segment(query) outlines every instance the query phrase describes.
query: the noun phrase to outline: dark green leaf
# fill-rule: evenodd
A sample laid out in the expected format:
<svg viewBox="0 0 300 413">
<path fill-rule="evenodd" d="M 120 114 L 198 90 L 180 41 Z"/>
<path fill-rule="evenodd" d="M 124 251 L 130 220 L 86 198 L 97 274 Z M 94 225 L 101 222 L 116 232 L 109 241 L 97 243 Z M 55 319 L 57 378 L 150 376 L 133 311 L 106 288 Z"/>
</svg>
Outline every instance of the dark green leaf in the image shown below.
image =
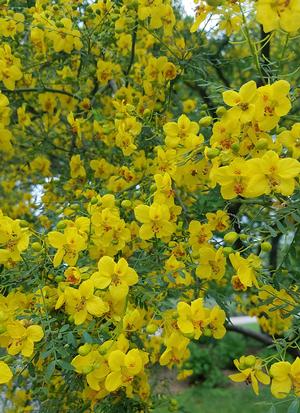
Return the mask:
<svg viewBox="0 0 300 413">
<path fill-rule="evenodd" d="M 71 364 L 67 362 L 62 360 L 58 360 L 57 363 L 63 370 L 72 371 L 73 369 L 72 365 Z"/>
<path fill-rule="evenodd" d="M 299 399 L 295 399 L 290 405 L 288 409 L 287 413 L 298 413 L 299 409 Z"/>
<path fill-rule="evenodd" d="M 45 376 L 46 380 L 49 380 L 52 376 L 54 372 L 56 365 L 56 360 L 54 360 L 50 362 L 47 367 L 45 372 Z"/>
</svg>

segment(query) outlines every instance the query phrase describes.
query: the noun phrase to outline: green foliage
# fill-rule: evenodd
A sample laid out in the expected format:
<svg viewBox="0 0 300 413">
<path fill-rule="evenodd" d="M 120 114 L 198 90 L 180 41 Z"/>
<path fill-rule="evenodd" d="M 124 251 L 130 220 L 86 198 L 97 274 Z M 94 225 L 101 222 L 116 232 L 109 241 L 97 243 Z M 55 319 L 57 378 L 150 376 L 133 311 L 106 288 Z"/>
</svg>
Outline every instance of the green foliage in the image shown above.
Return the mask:
<svg viewBox="0 0 300 413">
<path fill-rule="evenodd" d="M 247 342 L 245 338 L 233 333 L 227 333 L 222 341 L 214 341 L 209 339 L 203 340 L 201 345 L 194 342 L 190 345 L 191 355 L 190 359 L 186 364 L 186 368 L 192 368 L 194 373 L 190 380 L 197 382 L 201 382 L 205 388 L 210 388 L 219 385 L 224 385 L 229 382 L 222 370 L 225 369 L 229 369 L 233 367 L 232 360 L 239 357 L 245 353 L 247 346 Z"/>
</svg>

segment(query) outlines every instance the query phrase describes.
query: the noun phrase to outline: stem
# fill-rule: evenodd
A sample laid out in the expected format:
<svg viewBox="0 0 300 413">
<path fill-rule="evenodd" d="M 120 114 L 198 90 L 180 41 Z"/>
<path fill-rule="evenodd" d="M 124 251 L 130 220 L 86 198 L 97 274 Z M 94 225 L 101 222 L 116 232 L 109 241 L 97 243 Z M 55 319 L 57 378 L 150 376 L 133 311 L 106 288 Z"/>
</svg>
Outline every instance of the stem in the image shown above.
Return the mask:
<svg viewBox="0 0 300 413">
<path fill-rule="evenodd" d="M 48 87 L 42 87 L 38 88 L 23 88 L 12 90 L 6 89 L 2 89 L 2 93 L 12 94 L 17 93 L 30 93 L 35 92 L 40 93 L 47 92 L 61 94 L 71 97 L 75 99 L 80 100 L 77 96 L 71 93 L 67 92 L 63 90 L 50 88 Z"/>
<path fill-rule="evenodd" d="M 253 55 L 255 65 L 258 73 L 262 81 L 263 82 L 264 82 L 264 78 L 260 65 L 258 56 L 255 45 L 253 44 L 251 40 L 249 31 L 247 26 L 247 22 L 241 5 L 240 3 L 240 9 L 243 20 L 244 26 L 244 31 L 242 28 L 242 31 L 244 34 L 248 42 L 251 51 L 252 57 Z"/>
<path fill-rule="evenodd" d="M 135 49 L 137 37 L 138 21 L 136 17 L 135 25 L 133 31 L 132 37 L 131 54 L 129 64 L 125 74 L 127 78 L 126 82 L 126 86 L 128 86 L 128 77 L 130 73 L 131 68 L 134 62 L 135 54 Z"/>
<path fill-rule="evenodd" d="M 230 324 L 226 326 L 227 331 L 231 331 L 253 339 L 262 343 L 263 344 L 268 345 L 266 346 L 272 345 L 275 343 L 273 339 L 269 336 L 267 334 L 261 333 L 242 327 Z M 295 348 L 287 347 L 286 351 L 294 357 L 296 358 L 296 357 L 300 356 L 300 354 L 299 350 Z"/>
</svg>

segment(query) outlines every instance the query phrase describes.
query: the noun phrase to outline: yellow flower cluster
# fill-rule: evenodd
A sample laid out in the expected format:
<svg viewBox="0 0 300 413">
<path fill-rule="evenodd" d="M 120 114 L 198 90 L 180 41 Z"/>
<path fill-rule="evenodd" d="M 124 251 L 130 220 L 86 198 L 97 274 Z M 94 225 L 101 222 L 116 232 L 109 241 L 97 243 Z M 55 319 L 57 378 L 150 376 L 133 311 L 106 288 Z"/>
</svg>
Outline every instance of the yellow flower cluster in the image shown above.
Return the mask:
<svg viewBox="0 0 300 413">
<path fill-rule="evenodd" d="M 300 359 L 298 356 L 293 363 L 285 361 L 280 361 L 272 364 L 269 370 L 269 374 L 266 374 L 263 370 L 262 360 L 251 355 L 249 356 L 243 356 L 238 360 L 234 360 L 234 364 L 239 371 L 237 374 L 229 375 L 230 379 L 236 382 L 241 382 L 245 381 L 247 384 L 251 384 L 254 391 L 258 396 L 259 390 L 258 382 L 267 385 L 271 382 L 271 393 L 277 398 L 284 398 L 288 396 L 292 389 L 298 398 L 300 391 Z"/>
<path fill-rule="evenodd" d="M 79 354 L 71 361 L 77 373 L 85 375 L 89 387 L 98 392 L 96 397 L 102 398 L 111 392 L 113 392 L 122 387 L 126 388 L 126 393 L 128 397 L 132 397 L 134 393 L 142 395 L 149 392 L 147 377 L 144 371 L 144 367 L 148 362 L 148 354 L 136 348 L 129 349 L 129 342 L 124 335 L 120 335 L 117 341 L 109 340 L 100 345 L 89 345 L 85 344 L 78 349 Z"/>
<path fill-rule="evenodd" d="M 296 43 L 290 41 L 299 28 L 298 1 L 245 1 L 196 0 L 196 18 L 192 27 L 175 2 L 159 0 L 98 0 L 93 2 L 78 0 L 37 0 L 18 12 L 14 2 L 0 1 L 0 203 L 0 375 L 1 393 L 9 402 L 8 411 L 28 412 L 40 405 L 46 411 L 55 398 L 60 410 L 106 411 L 108 404 L 121 411 L 143 412 L 152 410 L 153 371 L 162 366 L 176 370 L 177 378 L 184 379 L 194 372 L 185 368 L 194 342 L 221 340 L 225 335 L 233 310 L 257 317 L 259 325 L 274 343 L 272 355 L 264 360 L 249 354 L 234 361 L 238 373 L 231 376 L 232 381 L 250 383 L 255 393 L 259 393 L 259 384 L 270 385 L 274 397 L 300 396 L 299 358 L 293 361 L 284 360 L 283 355 L 297 345 L 299 296 L 298 273 L 300 144 L 299 93 L 297 87 L 298 61 Z"/>
<path fill-rule="evenodd" d="M 21 63 L 20 59 L 14 56 L 11 49 L 10 45 L 6 43 L 1 44 L 0 51 L 0 81 L 2 81 L 4 85 L 7 89 L 14 90 L 16 82 L 20 80 L 23 76 L 21 68 Z"/>
<path fill-rule="evenodd" d="M 19 220 L 14 220 L 7 216 L 3 215 L 2 211 L 0 209 L 0 264 L 3 264 L 7 267 L 11 267 L 13 266 L 22 259 L 21 254 L 23 252 L 28 248 L 30 235 L 28 228 L 21 227 Z"/>
</svg>

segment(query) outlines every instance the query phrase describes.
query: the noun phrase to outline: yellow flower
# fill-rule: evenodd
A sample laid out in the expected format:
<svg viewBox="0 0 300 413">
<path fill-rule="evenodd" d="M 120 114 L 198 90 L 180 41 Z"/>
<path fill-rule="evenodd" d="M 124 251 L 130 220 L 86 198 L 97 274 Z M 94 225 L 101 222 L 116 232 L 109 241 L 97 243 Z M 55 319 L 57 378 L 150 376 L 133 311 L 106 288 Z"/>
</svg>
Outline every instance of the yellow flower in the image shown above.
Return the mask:
<svg viewBox="0 0 300 413">
<path fill-rule="evenodd" d="M 259 258 L 255 255 L 251 253 L 247 259 L 240 256 L 240 253 L 233 253 L 229 255 L 229 257 L 232 265 L 236 271 L 236 275 L 237 275 L 241 283 L 246 287 L 258 286 L 256 275 L 261 266 L 261 262 Z"/>
<path fill-rule="evenodd" d="M 194 253 L 197 253 L 202 246 L 208 245 L 208 241 L 212 238 L 212 233 L 209 225 L 207 224 L 202 224 L 198 221 L 194 220 L 192 220 L 189 225 L 189 229 L 188 229 L 190 234 L 189 241 L 189 245 L 191 245 Z"/>
<path fill-rule="evenodd" d="M 120 300 L 127 296 L 130 287 L 138 282 L 138 276 L 134 269 L 128 266 L 127 261 L 122 257 L 116 264 L 112 257 L 104 256 L 99 260 L 98 265 L 98 271 L 92 275 L 91 279 L 94 283 L 96 288 L 103 289 L 109 287 L 109 290 L 112 297 L 117 300 Z"/>
<path fill-rule="evenodd" d="M 14 13 L 13 16 L 10 16 L 6 18 L 0 18 L 0 34 L 1 34 L 5 37 L 11 37 L 13 38 L 18 32 L 22 32 L 24 29 L 24 23 L 23 25 L 24 19 L 24 15 L 20 13 Z"/>
<path fill-rule="evenodd" d="M 242 23 L 242 17 L 240 16 L 232 16 L 231 12 L 227 14 L 225 14 L 219 25 L 219 27 L 221 30 L 225 30 L 227 36 L 230 36 L 233 32 L 237 32 L 240 30 Z"/>
<path fill-rule="evenodd" d="M 283 361 L 272 364 L 270 368 L 270 376 L 272 377 L 271 390 L 272 394 L 277 398 L 283 398 L 287 396 L 290 392 L 293 384 L 291 374 L 291 363 Z M 298 360 L 297 364 L 300 362 Z"/>
<path fill-rule="evenodd" d="M 258 98 L 256 102 L 255 116 L 255 120 L 256 120 L 260 129 L 264 131 L 269 131 L 277 125 L 280 118 L 285 115 L 290 111 L 291 107 L 291 102 L 288 96 L 290 88 L 290 84 L 284 80 L 279 80 L 272 84 L 268 85 L 262 86 L 257 90 L 257 94 Z"/>
<path fill-rule="evenodd" d="M 159 238 L 169 237 L 175 230 L 175 225 L 170 222 L 170 212 L 168 206 L 164 204 L 153 203 L 150 207 L 146 205 L 138 205 L 134 210 L 136 219 L 143 224 L 140 229 L 139 234 L 143 240 L 147 240 L 155 236 Z"/>
<path fill-rule="evenodd" d="M 79 235 L 77 228 L 73 227 L 67 227 L 63 234 L 57 231 L 52 231 L 48 234 L 48 238 L 50 245 L 58 249 L 54 257 L 53 262 L 54 267 L 59 266 L 64 259 L 65 264 L 66 263 L 71 266 L 73 266 L 76 264 L 78 257 L 78 253 L 86 248 L 86 242 L 83 236 Z"/>
<path fill-rule="evenodd" d="M 4 384 L 9 382 L 12 379 L 13 375 L 11 370 L 7 364 L 5 362 L 1 361 L 0 362 L 0 384 Z"/>
<path fill-rule="evenodd" d="M 270 377 L 262 371 L 262 361 L 254 356 L 250 355 L 248 356 L 242 356 L 239 360 L 235 359 L 234 363 L 236 367 L 241 373 L 234 374 L 229 376 L 230 379 L 235 382 L 241 382 L 245 381 L 247 384 L 251 384 L 254 392 L 257 396 L 259 393 L 259 389 L 258 382 L 267 385 L 270 383 Z"/>
<path fill-rule="evenodd" d="M 192 26 L 191 25 L 190 32 L 192 33 L 196 32 L 201 23 L 205 20 L 207 16 L 213 9 L 213 8 L 205 3 L 200 3 L 196 8 L 195 20 Z"/>
<path fill-rule="evenodd" d="M 241 132 L 241 127 L 240 123 L 230 116 L 226 116 L 219 121 L 214 123 L 213 128 L 213 133 L 210 139 L 210 143 L 213 148 L 218 148 L 224 150 L 222 151 L 227 151 L 232 149 L 232 145 L 239 143 L 239 139 Z"/>
<path fill-rule="evenodd" d="M 277 138 L 279 142 L 283 144 L 288 150 L 292 152 L 292 156 L 296 159 L 300 157 L 300 123 L 295 123 L 290 131 L 286 130 L 279 134 Z"/>
<path fill-rule="evenodd" d="M 145 361 L 142 356 L 140 351 L 137 349 L 132 349 L 126 354 L 120 350 L 115 350 L 110 353 L 108 357 L 108 363 L 111 371 L 108 375 L 105 380 L 105 387 L 109 392 L 113 392 L 122 386 L 126 386 L 130 385 L 134 377 L 140 373 L 143 369 Z"/>
<path fill-rule="evenodd" d="M 20 254 L 28 248 L 29 241 L 30 235 L 27 228 L 21 228 L 18 220 L 14 220 L 6 216 L 0 216 L 0 264 L 3 264 L 8 267 L 13 265 L 22 259 Z"/>
<path fill-rule="evenodd" d="M 199 264 L 196 270 L 196 274 L 199 278 L 203 279 L 216 280 L 220 280 L 224 276 L 225 272 L 225 268 L 226 260 L 224 256 L 222 247 L 217 250 L 209 246 L 205 247 L 205 246 L 200 248 L 199 253 L 200 255 Z"/>
<path fill-rule="evenodd" d="M 204 140 L 202 136 L 197 136 L 198 130 L 199 132 L 199 127 L 198 123 L 190 121 L 190 119 L 184 114 L 179 117 L 178 122 L 169 122 L 164 125 L 164 131 L 166 135 L 165 142 L 168 147 L 172 148 L 176 148 L 179 144 L 183 145 L 188 148 L 192 147 L 192 148 L 196 146 L 201 144 Z"/>
<path fill-rule="evenodd" d="M 159 146 L 159 147 L 156 148 L 157 152 L 156 162 L 157 164 L 157 168 L 158 172 L 162 174 L 167 172 L 172 178 L 175 175 L 177 167 L 176 154 L 176 150 L 174 149 L 167 149 L 165 152 L 163 148 Z"/>
<path fill-rule="evenodd" d="M 161 355 L 159 359 L 159 363 L 163 366 L 168 365 L 168 367 L 172 367 L 174 364 L 179 365 L 185 360 L 189 357 L 190 353 L 187 347 L 190 341 L 187 337 L 185 337 L 178 331 L 173 331 L 170 335 L 165 338 L 164 343 L 166 347 L 165 351 Z"/>
<path fill-rule="evenodd" d="M 67 117 L 67 120 L 70 125 L 72 133 L 75 135 L 79 135 L 78 136 L 80 139 L 82 134 L 81 131 L 81 125 L 83 121 L 83 119 L 81 118 L 76 118 L 75 120 L 73 112 L 70 112 Z M 80 156 L 78 155 L 74 155 L 77 156 L 80 160 Z M 75 157 L 73 155 L 72 159 Z M 72 176 L 73 178 L 75 177 L 73 176 Z M 72 160 L 70 161 L 72 162 Z"/>
<path fill-rule="evenodd" d="M 187 113 L 192 112 L 196 109 L 196 105 L 197 105 L 196 101 L 193 99 L 186 99 L 186 100 L 182 102 L 183 108 L 183 112 Z"/>
<path fill-rule="evenodd" d="M 66 281 L 72 284 L 79 284 L 81 280 L 81 273 L 78 267 L 69 267 L 65 270 L 64 274 L 66 278 Z"/>
<path fill-rule="evenodd" d="M 164 66 L 162 71 L 164 79 L 167 81 L 175 79 L 177 75 L 177 71 L 176 67 L 173 63 L 169 62 L 167 62 Z"/>
<path fill-rule="evenodd" d="M 51 164 L 49 160 L 46 157 L 42 156 L 36 156 L 30 163 L 30 167 L 32 171 L 39 172 L 44 176 L 47 177 L 47 176 L 51 176 L 50 168 Z"/>
<path fill-rule="evenodd" d="M 211 230 L 211 231 L 215 231 L 222 232 L 229 228 L 230 224 L 230 220 L 229 215 L 225 212 L 221 210 L 219 210 L 215 213 L 207 213 L 206 215 L 207 221 L 208 219 L 208 224 Z"/>
<path fill-rule="evenodd" d="M 178 328 L 183 334 L 189 338 L 199 339 L 202 334 L 204 329 L 208 323 L 208 311 L 204 308 L 203 303 L 203 299 L 199 298 L 191 302 L 191 305 L 184 302 L 179 302 L 177 306 L 178 317 L 177 324 Z"/>
<path fill-rule="evenodd" d="M 70 162 L 71 177 L 75 179 L 76 178 L 85 178 L 86 174 L 86 173 L 83 162 L 82 161 L 80 158 L 80 155 L 73 155 Z"/>
<path fill-rule="evenodd" d="M 121 33 L 117 41 L 117 45 L 122 55 L 126 55 L 131 52 L 132 38 L 131 34 Z"/>
<path fill-rule="evenodd" d="M 94 282 L 90 279 L 81 283 L 78 289 L 73 288 L 69 287 L 65 289 L 65 299 L 68 313 L 73 315 L 75 324 L 78 325 L 84 323 L 88 316 L 88 314 L 98 317 L 100 317 L 104 314 L 109 311 L 108 304 L 103 301 L 100 297 L 94 295 Z"/>
<path fill-rule="evenodd" d="M 242 158 L 235 158 L 230 165 L 221 167 L 214 171 L 212 175 L 212 179 L 215 179 L 221 186 L 221 194 L 224 199 L 232 199 L 238 196 L 242 196 L 247 197 L 251 196 L 248 191 L 249 173 L 249 167 L 246 160 Z"/>
<path fill-rule="evenodd" d="M 106 85 L 108 81 L 114 79 L 114 81 L 121 71 L 120 65 L 116 64 L 114 64 L 111 62 L 107 62 L 101 59 L 98 59 L 97 66 L 97 76 L 98 80 L 101 85 Z"/>
<path fill-rule="evenodd" d="M 175 192 L 172 187 L 172 181 L 170 176 L 167 172 L 163 175 L 157 174 L 154 177 L 156 185 L 156 190 L 154 194 L 154 202 L 158 204 L 165 204 L 169 207 L 170 207 L 174 205 L 174 198 Z"/>
<path fill-rule="evenodd" d="M 116 146 L 120 147 L 122 150 L 124 155 L 127 156 L 131 155 L 137 147 L 134 143 L 135 137 L 140 134 L 142 127 L 140 123 L 136 121 L 135 117 L 128 117 L 121 120 L 116 119 L 115 124 L 117 128 L 116 142 Z"/>
<path fill-rule="evenodd" d="M 283 398 L 287 396 L 293 387 L 296 396 L 300 397 L 300 359 L 298 356 L 292 364 L 288 362 L 284 361 L 275 363 L 271 365 L 270 372 L 270 376 L 272 377 L 271 390 L 272 394 L 277 398 Z"/>
<path fill-rule="evenodd" d="M 63 27 L 50 28 L 48 34 L 47 32 L 47 36 L 53 43 L 53 47 L 55 52 L 59 52 L 63 51 L 67 53 L 71 53 L 73 49 L 80 50 L 82 47 L 82 43 L 80 39 L 81 35 L 79 30 L 72 30 L 72 22 L 69 18 L 65 18 L 60 19 L 60 23 Z"/>
<path fill-rule="evenodd" d="M 210 311 L 206 328 L 205 334 L 207 335 L 211 335 L 216 339 L 221 339 L 225 335 L 226 331 L 224 324 L 226 317 L 225 311 L 220 308 L 220 307 L 216 305 Z"/>
<path fill-rule="evenodd" d="M 280 28 L 288 32 L 296 32 L 300 27 L 300 9 L 299 0 L 280 1 L 282 0 L 258 0 L 256 4 L 256 9 L 257 13 L 256 17 L 258 22 L 262 24 L 265 32 L 269 32 Z"/>
<path fill-rule="evenodd" d="M 226 104 L 233 107 L 233 108 L 228 111 L 228 115 L 233 119 L 237 119 L 244 123 L 250 122 L 253 118 L 255 113 L 255 101 L 257 97 L 257 87 L 255 81 L 249 81 L 240 88 L 239 92 L 231 90 L 223 92 L 223 99 Z"/>
<path fill-rule="evenodd" d="M 25 357 L 29 357 L 33 354 L 34 348 L 34 343 L 39 341 L 43 338 L 44 334 L 42 328 L 37 325 L 31 325 L 27 327 L 23 323 L 19 321 L 15 321 L 7 324 L 7 331 L 6 333 L 9 337 L 9 341 L 7 349 L 8 354 L 13 355 L 20 353 Z"/>
<path fill-rule="evenodd" d="M 110 370 L 106 359 L 96 350 L 91 349 L 86 355 L 78 355 L 72 360 L 71 364 L 75 369 L 77 373 L 86 375 L 86 379 L 88 384 L 93 390 L 98 391 L 100 390 L 100 384 L 105 378 L 109 374 Z"/>
<path fill-rule="evenodd" d="M 300 164 L 296 159 L 288 158 L 281 159 L 275 151 L 267 151 L 261 158 L 257 158 L 246 161 L 251 172 L 252 177 L 249 181 L 248 188 L 248 195 L 255 197 L 265 194 L 269 194 L 273 192 L 288 196 L 294 192 L 295 188 L 295 178 L 299 176 L 300 170 Z"/>
<path fill-rule="evenodd" d="M 23 76 L 21 69 L 20 70 L 21 64 L 19 58 L 15 58 L 11 52 L 11 47 L 7 44 L 3 44 L 0 48 L 0 80 L 2 80 L 6 88 L 10 90 L 14 90 L 16 81 L 20 80 Z"/>
</svg>

